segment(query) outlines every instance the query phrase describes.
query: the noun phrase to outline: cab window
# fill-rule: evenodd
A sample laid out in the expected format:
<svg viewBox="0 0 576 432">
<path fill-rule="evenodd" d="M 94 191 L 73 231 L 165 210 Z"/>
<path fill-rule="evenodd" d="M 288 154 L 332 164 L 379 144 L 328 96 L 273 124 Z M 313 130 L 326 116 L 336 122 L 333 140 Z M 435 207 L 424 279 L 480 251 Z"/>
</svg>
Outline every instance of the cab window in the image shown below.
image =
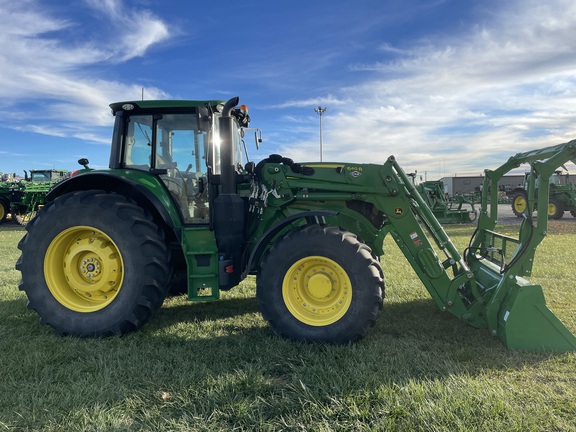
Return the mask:
<svg viewBox="0 0 576 432">
<path fill-rule="evenodd" d="M 127 168 L 148 170 L 152 168 L 165 171 L 160 176 L 179 208 L 185 224 L 209 223 L 209 206 L 206 163 L 207 133 L 198 129 L 196 114 L 189 114 L 164 114 L 160 116 L 132 116 L 129 122 L 125 136 L 124 164 Z"/>
</svg>

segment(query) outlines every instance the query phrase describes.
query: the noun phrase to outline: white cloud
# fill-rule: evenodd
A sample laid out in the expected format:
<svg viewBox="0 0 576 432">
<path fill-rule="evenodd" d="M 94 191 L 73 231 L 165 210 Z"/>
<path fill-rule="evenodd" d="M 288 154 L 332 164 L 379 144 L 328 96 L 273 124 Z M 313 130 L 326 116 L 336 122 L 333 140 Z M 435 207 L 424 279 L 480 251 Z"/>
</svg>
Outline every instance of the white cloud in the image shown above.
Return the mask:
<svg viewBox="0 0 576 432">
<path fill-rule="evenodd" d="M 375 41 L 368 47 L 348 36 L 320 46 L 283 38 L 280 44 L 235 46 L 218 54 L 243 72 L 230 81 L 227 68 L 219 68 L 215 59 L 199 76 L 205 82 L 223 77 L 222 93 L 229 95 L 231 86 L 253 88 L 266 85 L 266 98 L 285 91 L 292 98 L 268 107 L 287 111 L 284 119 L 266 131 L 267 142 L 279 146 L 273 150 L 297 160 L 317 159 L 318 116 L 311 109 L 319 105 L 329 108 L 323 116 L 324 159 L 381 163 L 392 153 L 407 170 L 478 174 L 483 168 L 493 168 L 518 151 L 562 142 L 576 137 L 576 3 L 568 0 L 514 0 L 507 2 L 490 2 L 494 8 L 466 29 L 462 24 L 458 34 L 428 35 L 426 39 L 410 40 L 407 33 L 395 42 L 365 37 L 374 35 L 384 18 L 372 14 L 369 27 L 364 20 L 351 32 L 361 41 Z M 110 115 L 108 102 L 126 99 L 139 99 L 143 84 L 101 78 L 99 68 L 119 73 L 119 65 L 149 54 L 150 49 L 170 39 L 179 30 L 143 7 L 147 2 L 130 3 L 117 0 L 86 0 L 74 3 L 75 15 L 38 0 L 0 1 L 0 113 L 4 120 L 3 126 L 55 136 L 70 136 L 96 143 L 109 142 Z M 165 91 L 146 84 L 146 98 L 167 98 Z M 311 83 L 318 93 L 297 99 L 302 82 Z M 91 13 L 91 25 L 71 19 L 87 13 Z M 346 68 L 345 58 L 355 59 Z M 343 87 L 351 77 L 355 84 Z M 299 109 L 308 110 L 303 120 Z M 371 57 L 361 60 L 361 52 Z"/>
<path fill-rule="evenodd" d="M 312 98 L 304 100 L 300 100 L 288 101 L 278 105 L 272 107 L 275 108 L 282 108 L 305 107 L 321 105 L 325 105 L 328 104 L 332 106 L 335 105 L 343 105 L 347 102 L 331 95 L 329 95 L 325 97 L 320 97 Z"/>
<path fill-rule="evenodd" d="M 442 39 L 428 39 L 426 44 L 416 40 L 413 46 L 398 48 L 382 44 L 383 60 L 369 64 L 350 65 L 350 71 L 371 71 L 369 80 L 331 95 L 321 103 L 333 108 L 324 116 L 324 160 L 355 160 L 367 162 L 383 162 L 389 154 L 394 153 L 407 170 L 429 170 L 441 173 L 479 173 L 484 168 L 495 168 L 516 152 L 567 141 L 576 136 L 576 2 L 561 0 L 545 2 L 530 0 L 510 2 L 494 13 L 491 21 L 474 27 L 461 34 Z M 290 101 L 284 106 L 314 106 L 319 98 L 303 101 Z M 315 143 L 300 143 L 303 148 L 314 148 Z M 340 101 L 346 101 L 346 111 L 339 109 Z M 397 55 L 393 61 L 385 61 L 392 54 Z"/>
<path fill-rule="evenodd" d="M 90 0 L 85 3 L 95 10 L 97 19 L 101 19 L 104 25 L 112 26 L 114 31 L 84 35 L 85 39 L 73 38 L 73 42 L 63 35 L 81 25 L 66 19 L 58 18 L 56 12 L 43 2 L 28 0 L 16 2 L 0 0 L 0 112 L 6 120 L 3 126 L 58 136 L 79 136 L 73 125 L 83 122 L 93 126 L 110 126 L 109 102 L 117 100 L 140 98 L 141 86 L 100 79 L 87 72 L 88 68 L 102 64 L 124 62 L 145 54 L 150 47 L 169 38 L 170 34 L 164 22 L 146 10 L 133 11 L 125 7 L 121 1 L 106 0 L 102 1 Z M 166 97 L 165 93 L 154 87 L 146 86 L 147 97 Z M 56 119 L 61 123 L 56 133 L 53 128 L 44 126 L 41 122 Z M 97 134 L 91 131 L 83 137 L 100 141 Z M 14 107 L 26 105 L 26 109 Z"/>
<path fill-rule="evenodd" d="M 110 57 L 111 61 L 123 62 L 132 58 L 144 55 L 149 47 L 168 38 L 169 34 L 167 25 L 149 11 L 140 9 L 136 10 L 129 10 L 123 6 L 122 1 L 112 0 L 87 0 L 87 4 L 91 5 L 95 9 L 100 11 L 108 18 L 115 31 L 113 33 L 120 36 L 116 41 L 117 49 L 112 51 L 116 54 Z"/>
</svg>

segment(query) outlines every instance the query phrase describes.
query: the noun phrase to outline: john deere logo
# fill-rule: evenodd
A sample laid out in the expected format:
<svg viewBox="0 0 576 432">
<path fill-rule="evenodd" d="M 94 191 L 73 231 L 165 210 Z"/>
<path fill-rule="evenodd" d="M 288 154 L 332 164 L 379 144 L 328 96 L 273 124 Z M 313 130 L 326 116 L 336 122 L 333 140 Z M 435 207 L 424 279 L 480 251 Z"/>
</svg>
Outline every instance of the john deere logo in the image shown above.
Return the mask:
<svg viewBox="0 0 576 432">
<path fill-rule="evenodd" d="M 358 171 L 353 171 L 349 174 L 354 177 L 358 177 L 362 175 L 362 173 Z"/>
<path fill-rule="evenodd" d="M 399 216 L 403 215 L 403 208 L 395 208 L 394 210 L 394 214 Z"/>
</svg>

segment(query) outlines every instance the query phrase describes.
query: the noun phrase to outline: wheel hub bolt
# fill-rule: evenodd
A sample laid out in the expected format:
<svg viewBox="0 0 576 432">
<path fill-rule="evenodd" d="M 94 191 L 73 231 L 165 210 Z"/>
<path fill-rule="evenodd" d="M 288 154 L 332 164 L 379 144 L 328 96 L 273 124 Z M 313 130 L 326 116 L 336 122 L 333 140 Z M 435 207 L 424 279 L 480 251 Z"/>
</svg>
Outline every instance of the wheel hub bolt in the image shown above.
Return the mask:
<svg viewBox="0 0 576 432">
<path fill-rule="evenodd" d="M 100 273 L 100 264 L 98 260 L 94 258 L 89 258 L 83 260 L 80 266 L 81 273 L 90 278 L 96 276 Z"/>
</svg>

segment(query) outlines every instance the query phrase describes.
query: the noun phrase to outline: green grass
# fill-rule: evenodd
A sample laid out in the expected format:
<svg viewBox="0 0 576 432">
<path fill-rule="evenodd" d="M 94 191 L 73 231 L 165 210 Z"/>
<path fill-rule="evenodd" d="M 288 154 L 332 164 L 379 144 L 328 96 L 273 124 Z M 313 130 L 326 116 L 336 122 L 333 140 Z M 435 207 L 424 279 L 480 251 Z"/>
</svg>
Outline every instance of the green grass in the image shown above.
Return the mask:
<svg viewBox="0 0 576 432">
<path fill-rule="evenodd" d="M 36 314 L 26 309 L 26 297 L 17 289 L 19 274 L 13 267 L 19 253 L 16 246 L 25 231 L 6 225 L 0 227 L 0 430 L 87 431 L 161 430 L 165 431 L 218 430 L 375 431 L 379 430 L 422 431 L 576 431 L 576 353 L 556 355 L 510 351 L 497 339 L 438 310 L 390 238 L 385 243 L 387 253 L 382 259 L 387 285 L 387 296 L 382 317 L 364 340 L 348 347 L 294 343 L 274 336 L 259 314 L 253 278 L 224 295 L 220 302 L 193 305 L 180 298 L 170 298 L 153 320 L 138 332 L 123 337 L 95 340 L 57 337 L 50 328 L 40 326 Z M 532 280 L 543 285 L 550 307 L 574 333 L 576 329 L 575 269 L 572 246 L 576 244 L 576 220 L 551 222 L 551 233 L 538 252 Z M 448 232 L 462 251 L 472 231 L 472 227 L 447 227 Z"/>
</svg>

